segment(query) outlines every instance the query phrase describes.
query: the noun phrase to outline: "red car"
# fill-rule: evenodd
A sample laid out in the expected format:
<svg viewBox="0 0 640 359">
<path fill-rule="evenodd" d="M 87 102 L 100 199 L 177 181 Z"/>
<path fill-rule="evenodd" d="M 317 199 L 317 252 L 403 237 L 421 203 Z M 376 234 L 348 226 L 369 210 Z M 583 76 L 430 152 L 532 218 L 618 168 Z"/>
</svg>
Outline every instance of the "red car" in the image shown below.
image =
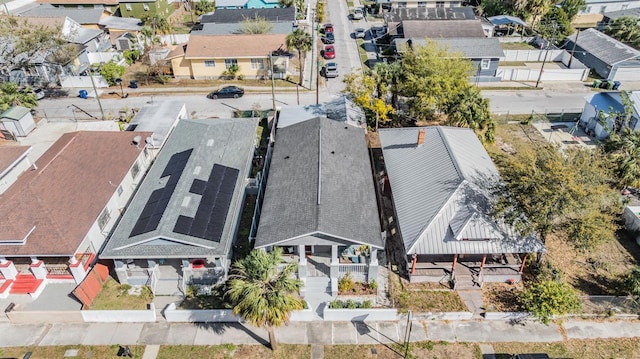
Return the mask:
<svg viewBox="0 0 640 359">
<path fill-rule="evenodd" d="M 330 23 L 326 23 L 328 24 L 324 24 L 322 29 L 323 33 L 333 33 L 334 31 L 333 25 Z"/>
<path fill-rule="evenodd" d="M 326 45 L 324 48 L 323 55 L 325 59 L 334 59 L 335 57 L 335 47 L 332 45 Z"/>
</svg>

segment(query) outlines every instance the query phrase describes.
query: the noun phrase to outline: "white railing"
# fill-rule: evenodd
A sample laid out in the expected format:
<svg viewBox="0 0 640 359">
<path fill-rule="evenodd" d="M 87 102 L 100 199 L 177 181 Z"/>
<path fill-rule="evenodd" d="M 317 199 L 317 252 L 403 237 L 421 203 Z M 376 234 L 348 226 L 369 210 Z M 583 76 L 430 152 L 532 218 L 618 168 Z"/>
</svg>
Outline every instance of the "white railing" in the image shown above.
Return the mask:
<svg viewBox="0 0 640 359">
<path fill-rule="evenodd" d="M 368 266 L 365 264 L 340 264 L 338 270 L 339 274 L 344 274 L 348 273 L 357 274 L 367 274 L 368 270 Z"/>
</svg>

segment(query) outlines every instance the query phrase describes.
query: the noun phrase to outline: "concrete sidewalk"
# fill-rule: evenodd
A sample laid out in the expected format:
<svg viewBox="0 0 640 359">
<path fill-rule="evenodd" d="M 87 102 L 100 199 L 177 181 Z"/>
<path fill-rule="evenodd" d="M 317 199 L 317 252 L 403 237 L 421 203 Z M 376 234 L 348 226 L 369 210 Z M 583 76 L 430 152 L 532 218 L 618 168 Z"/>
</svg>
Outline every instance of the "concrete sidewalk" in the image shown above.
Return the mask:
<svg viewBox="0 0 640 359">
<path fill-rule="evenodd" d="M 74 345 L 199 345 L 242 344 L 268 344 L 267 332 L 263 329 L 236 323 L 177 323 L 157 322 L 153 323 L 100 323 L 20 324 L 0 323 L 0 347 Z M 568 320 L 561 327 L 555 324 L 545 325 L 538 323 L 512 324 L 501 321 L 416 321 L 412 322 L 411 341 L 439 340 L 451 342 L 556 342 L 563 340 L 562 332 L 572 339 L 610 338 L 615 337 L 623 338 L 640 337 L 640 321 L 597 322 Z M 279 342 L 289 344 L 379 344 L 400 343 L 407 329 L 405 320 L 386 322 L 294 322 L 275 330 Z"/>
</svg>

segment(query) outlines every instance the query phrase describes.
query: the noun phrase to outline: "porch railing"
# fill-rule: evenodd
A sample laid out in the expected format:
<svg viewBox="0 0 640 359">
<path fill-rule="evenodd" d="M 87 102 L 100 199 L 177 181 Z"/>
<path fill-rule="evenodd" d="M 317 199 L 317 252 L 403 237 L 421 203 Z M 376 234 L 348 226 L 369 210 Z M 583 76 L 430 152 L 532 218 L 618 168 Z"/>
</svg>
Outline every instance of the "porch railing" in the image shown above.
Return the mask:
<svg viewBox="0 0 640 359">
<path fill-rule="evenodd" d="M 344 274 L 348 273 L 357 274 L 362 274 L 364 275 L 368 273 L 368 269 L 366 264 L 352 264 L 350 265 L 340 264 L 338 268 L 339 275 L 340 274 Z"/>
<path fill-rule="evenodd" d="M 51 264 L 46 266 L 48 274 L 51 275 L 70 275 L 72 274 L 69 269 L 68 265 L 64 264 Z"/>
</svg>

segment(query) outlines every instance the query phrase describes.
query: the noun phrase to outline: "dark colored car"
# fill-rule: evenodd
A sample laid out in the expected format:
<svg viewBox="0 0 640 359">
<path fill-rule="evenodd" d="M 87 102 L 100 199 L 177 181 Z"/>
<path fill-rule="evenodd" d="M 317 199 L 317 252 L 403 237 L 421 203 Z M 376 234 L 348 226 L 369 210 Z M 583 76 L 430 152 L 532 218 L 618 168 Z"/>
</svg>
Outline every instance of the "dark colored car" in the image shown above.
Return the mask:
<svg viewBox="0 0 640 359">
<path fill-rule="evenodd" d="M 321 37 L 321 41 L 325 44 L 331 44 L 335 43 L 335 37 L 333 32 L 328 32 L 330 33 L 326 33 Z"/>
<path fill-rule="evenodd" d="M 332 45 L 326 45 L 323 51 L 323 57 L 326 59 L 334 59 L 336 55 L 335 52 L 335 47 Z"/>
<path fill-rule="evenodd" d="M 328 33 L 333 33 L 334 31 L 333 25 L 330 23 L 326 23 L 328 24 L 324 24 L 322 30 L 325 34 Z"/>
<path fill-rule="evenodd" d="M 244 90 L 236 86 L 227 86 L 210 93 L 206 97 L 210 99 L 225 98 L 238 98 L 244 96 Z"/>
</svg>

